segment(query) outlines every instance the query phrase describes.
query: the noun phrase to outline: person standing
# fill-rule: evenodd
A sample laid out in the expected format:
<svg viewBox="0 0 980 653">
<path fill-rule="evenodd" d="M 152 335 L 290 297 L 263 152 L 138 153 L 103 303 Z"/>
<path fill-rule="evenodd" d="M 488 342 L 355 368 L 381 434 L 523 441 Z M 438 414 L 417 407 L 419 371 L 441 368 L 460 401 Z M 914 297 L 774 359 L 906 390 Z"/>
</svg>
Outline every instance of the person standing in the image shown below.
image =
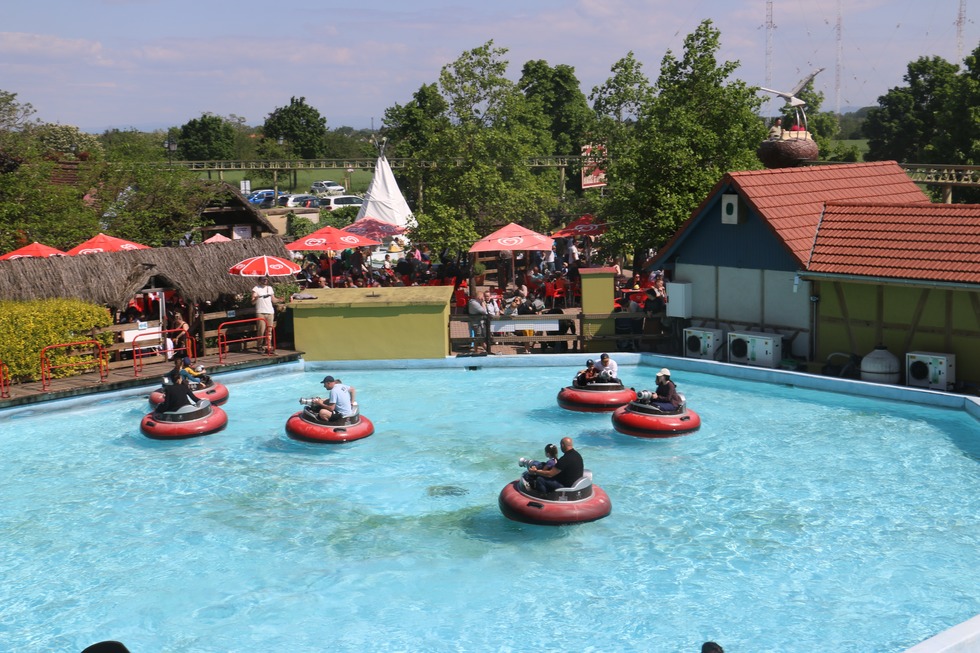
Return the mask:
<svg viewBox="0 0 980 653">
<path fill-rule="evenodd" d="M 265 353 L 270 354 L 274 353 L 271 337 L 274 326 L 275 310 L 275 304 L 281 301 L 276 297 L 273 289 L 270 284 L 270 280 L 267 276 L 261 278 L 259 285 L 253 287 L 251 301 L 255 307 L 256 315 L 260 320 L 258 324 L 258 336 L 261 340 L 257 349 L 261 352 L 264 346 Z"/>
<path fill-rule="evenodd" d="M 584 474 L 584 462 L 578 451 L 574 449 L 572 437 L 563 437 L 560 443 L 562 454 L 553 468 L 548 469 L 532 467 L 528 470 L 536 475 L 535 488 L 542 492 L 551 492 L 561 487 L 572 487 Z"/>
<path fill-rule="evenodd" d="M 467 308 L 469 316 L 471 341 L 471 350 L 475 353 L 483 350 L 486 339 L 485 322 L 490 310 L 488 304 L 489 293 L 485 292 L 481 295 L 474 292 L 468 302 Z"/>
</svg>

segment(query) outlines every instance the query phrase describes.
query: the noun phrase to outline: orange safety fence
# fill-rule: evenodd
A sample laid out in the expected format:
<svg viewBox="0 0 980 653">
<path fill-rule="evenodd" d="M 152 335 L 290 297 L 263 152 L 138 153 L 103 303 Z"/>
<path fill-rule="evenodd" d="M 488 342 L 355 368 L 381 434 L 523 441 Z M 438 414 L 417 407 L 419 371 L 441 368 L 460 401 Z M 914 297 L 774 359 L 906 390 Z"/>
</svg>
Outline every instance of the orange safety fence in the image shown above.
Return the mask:
<svg viewBox="0 0 980 653">
<path fill-rule="evenodd" d="M 224 364 L 229 344 L 236 343 L 258 342 L 260 350 L 266 347 L 262 344 L 268 337 L 269 341 L 269 347 L 274 350 L 276 346 L 275 326 L 269 326 L 265 335 L 259 336 L 259 335 L 231 338 L 227 332 L 228 328 L 251 324 L 256 324 L 260 322 L 265 322 L 265 318 L 252 318 L 250 319 L 238 320 L 221 323 L 218 328 L 218 348 L 219 364 Z"/>
<path fill-rule="evenodd" d="M 162 331 L 158 330 L 149 331 L 136 335 L 132 340 L 134 376 L 138 377 L 142 371 L 144 356 L 159 354 L 158 345 L 148 345 L 141 346 L 137 342 L 140 338 L 161 340 L 166 339 L 168 334 L 184 332 L 184 329 L 171 329 Z M 196 363 L 196 341 L 188 336 L 185 340 L 186 344 L 179 347 L 164 348 L 169 358 L 182 352 L 182 356 L 191 357 Z M 144 353 L 143 348 L 153 349 L 152 353 Z"/>
<path fill-rule="evenodd" d="M 0 360 L 0 397 L 5 399 L 10 397 L 9 388 L 10 384 L 9 369 L 7 365 Z"/>
<path fill-rule="evenodd" d="M 47 391 L 50 386 L 52 371 L 58 369 L 97 366 L 100 376 L 100 382 L 105 381 L 108 376 L 108 363 L 105 351 L 101 343 L 95 340 L 89 340 L 67 343 L 61 343 L 44 347 L 40 354 L 42 390 Z M 60 349 L 77 349 L 83 347 L 91 347 L 91 358 L 71 361 L 55 365 L 51 361 L 48 355 L 50 351 Z M 69 356 L 81 356 L 81 354 L 69 352 Z"/>
</svg>

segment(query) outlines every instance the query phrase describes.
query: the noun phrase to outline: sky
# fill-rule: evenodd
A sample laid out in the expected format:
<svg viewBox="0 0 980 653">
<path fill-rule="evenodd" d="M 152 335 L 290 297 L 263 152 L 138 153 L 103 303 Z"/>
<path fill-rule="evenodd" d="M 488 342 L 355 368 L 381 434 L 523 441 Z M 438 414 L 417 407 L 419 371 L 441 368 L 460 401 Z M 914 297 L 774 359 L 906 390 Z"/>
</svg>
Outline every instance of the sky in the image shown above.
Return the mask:
<svg viewBox="0 0 980 653">
<path fill-rule="evenodd" d="M 16 93 L 18 102 L 32 104 L 40 121 L 72 125 L 96 134 L 110 128 L 149 130 L 178 126 L 205 113 L 243 116 L 247 125 L 261 125 L 272 110 L 288 105 L 291 97 L 303 97 L 327 119 L 327 127 L 380 128 L 386 108 L 407 103 L 422 85 L 437 82 L 440 70 L 464 53 L 493 39 L 494 47 L 507 48 L 508 77 L 516 81 L 526 60 L 572 65 L 586 95 L 610 77 L 610 67 L 631 51 L 654 82 L 666 52 L 682 57 L 684 39 L 706 18 L 722 33 L 718 60 L 740 62 L 734 76 L 752 85 L 788 90 L 815 68 L 823 67 L 814 84 L 825 97 L 822 109 L 847 111 L 869 105 L 902 82 L 908 63 L 927 55 L 959 63 L 980 44 L 980 1 L 956 0 L 771 0 L 772 21 L 767 20 L 767 0 L 369 0 L 365 2 L 222 0 L 8 0 L 0 18 L 0 90 Z M 782 101 L 768 100 L 764 114 L 776 113 Z"/>
</svg>

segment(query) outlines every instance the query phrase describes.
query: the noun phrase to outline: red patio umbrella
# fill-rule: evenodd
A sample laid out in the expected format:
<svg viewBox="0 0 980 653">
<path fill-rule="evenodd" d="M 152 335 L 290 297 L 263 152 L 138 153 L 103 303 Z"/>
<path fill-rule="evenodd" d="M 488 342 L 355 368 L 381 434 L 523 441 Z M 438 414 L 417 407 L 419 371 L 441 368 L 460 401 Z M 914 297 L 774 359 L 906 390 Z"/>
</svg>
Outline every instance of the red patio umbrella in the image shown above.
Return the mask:
<svg viewBox="0 0 980 653">
<path fill-rule="evenodd" d="M 316 231 L 287 245 L 286 248 L 291 251 L 336 251 L 351 248 L 377 245 L 381 242 L 351 232 L 328 226 Z"/>
<path fill-rule="evenodd" d="M 553 238 L 540 234 L 515 223 L 509 224 L 479 240 L 470 249 L 470 253 L 483 252 L 506 251 L 550 251 L 553 243 Z"/>
<path fill-rule="evenodd" d="M 373 239 L 379 240 L 404 233 L 406 229 L 391 223 L 382 221 L 374 218 L 362 218 L 342 229 L 344 231 Z"/>
<path fill-rule="evenodd" d="M 64 256 L 65 252 L 35 241 L 33 243 L 7 253 L 0 256 L 0 260 L 11 260 L 19 258 L 37 257 Z"/>
<path fill-rule="evenodd" d="M 553 244 L 553 238 L 540 234 L 515 223 L 510 223 L 476 242 L 470 249 L 469 253 L 509 251 L 550 251 Z M 516 276 L 516 267 L 512 263 L 511 268 Z"/>
<path fill-rule="evenodd" d="M 254 277 L 273 276 L 288 276 L 297 274 L 302 269 L 295 263 L 275 256 L 262 255 L 243 260 L 229 269 L 229 273 L 233 275 Z"/>
<path fill-rule="evenodd" d="M 77 255 L 110 252 L 126 251 L 144 249 L 149 249 L 148 246 L 100 233 L 97 235 L 67 251 L 67 255 L 73 256 Z"/>
<path fill-rule="evenodd" d="M 228 242 L 233 240 L 219 233 L 210 237 L 203 241 L 203 243 L 209 243 Z"/>
<path fill-rule="evenodd" d="M 556 238 L 567 237 L 599 236 L 607 231 L 607 224 L 603 223 L 596 223 L 593 215 L 589 214 L 585 214 L 573 221 L 562 229 L 553 233 L 552 236 Z"/>
</svg>

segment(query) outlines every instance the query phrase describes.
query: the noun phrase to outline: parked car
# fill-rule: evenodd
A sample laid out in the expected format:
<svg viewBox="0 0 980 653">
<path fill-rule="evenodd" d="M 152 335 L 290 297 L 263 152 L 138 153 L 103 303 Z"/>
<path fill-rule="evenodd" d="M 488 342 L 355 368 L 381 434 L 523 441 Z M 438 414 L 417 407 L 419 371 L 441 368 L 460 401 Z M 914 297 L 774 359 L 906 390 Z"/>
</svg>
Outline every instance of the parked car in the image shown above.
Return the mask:
<svg viewBox="0 0 980 653">
<path fill-rule="evenodd" d="M 258 204 L 263 202 L 263 200 L 270 199 L 274 197 L 276 191 L 273 189 L 261 189 L 252 192 L 247 196 L 247 200 L 249 203 Z M 284 191 L 279 191 L 280 196 L 284 195 Z"/>
<path fill-rule="evenodd" d="M 280 207 L 298 207 L 312 204 L 319 201 L 316 196 L 305 194 L 292 194 L 279 197 L 276 204 Z"/>
<path fill-rule="evenodd" d="M 310 193 L 315 194 L 330 194 L 334 195 L 347 193 L 346 189 L 343 185 L 331 180 L 325 180 L 313 182 L 310 189 Z"/>
<path fill-rule="evenodd" d="M 332 211 L 338 208 L 343 208 L 351 206 L 360 207 L 363 203 L 363 198 L 358 196 L 350 195 L 332 195 L 325 197 L 319 197 L 319 205 L 321 209 Z"/>
</svg>

